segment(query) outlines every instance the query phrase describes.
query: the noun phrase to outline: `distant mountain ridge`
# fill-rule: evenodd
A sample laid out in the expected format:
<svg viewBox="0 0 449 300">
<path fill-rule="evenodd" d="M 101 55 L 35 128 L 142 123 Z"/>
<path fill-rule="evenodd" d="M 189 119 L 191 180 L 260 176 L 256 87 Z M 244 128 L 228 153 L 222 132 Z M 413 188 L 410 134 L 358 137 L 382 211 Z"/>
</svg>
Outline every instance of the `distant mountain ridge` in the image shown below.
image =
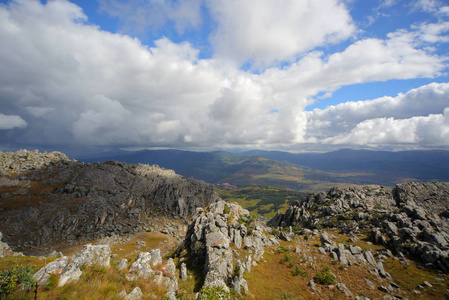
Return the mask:
<svg viewBox="0 0 449 300">
<path fill-rule="evenodd" d="M 162 167 L 172 169 L 184 176 L 204 180 L 209 183 L 227 183 L 242 187 L 258 185 L 267 185 L 298 190 L 321 190 L 336 185 L 363 184 L 378 184 L 388 186 L 393 186 L 398 183 L 408 181 L 449 181 L 449 151 L 438 150 L 426 151 L 403 151 L 397 152 L 341 149 L 337 151 L 322 153 L 300 153 L 296 154 L 279 151 L 269 151 L 257 150 L 249 151 L 238 154 L 220 151 L 212 152 L 198 152 L 178 150 L 147 150 L 132 152 L 126 152 L 100 157 L 81 160 L 87 162 L 115 160 L 131 163 L 157 164 Z"/>
</svg>

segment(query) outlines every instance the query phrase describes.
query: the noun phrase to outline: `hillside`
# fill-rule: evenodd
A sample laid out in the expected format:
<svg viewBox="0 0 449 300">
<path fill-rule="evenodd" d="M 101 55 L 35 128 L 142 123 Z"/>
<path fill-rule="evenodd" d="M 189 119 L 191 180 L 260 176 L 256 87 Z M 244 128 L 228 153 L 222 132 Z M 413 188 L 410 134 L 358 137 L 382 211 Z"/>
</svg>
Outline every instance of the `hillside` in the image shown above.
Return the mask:
<svg viewBox="0 0 449 300">
<path fill-rule="evenodd" d="M 0 188 L 0 230 L 3 234 L 3 240 L 19 251 L 28 252 L 37 249 L 46 249 L 56 242 L 71 244 L 86 240 L 105 237 L 114 234 L 122 235 L 150 229 L 156 216 L 176 216 L 181 219 L 193 215 L 198 207 L 202 207 L 219 199 L 211 184 L 177 175 L 174 171 L 148 165 L 134 165 L 113 161 L 103 163 L 85 164 L 68 158 L 60 152 L 44 153 L 22 150 L 14 153 L 8 152 L 0 154 L 1 183 Z"/>
<path fill-rule="evenodd" d="M 134 165 L 113 161 L 103 163 L 85 164 L 69 159 L 61 152 L 43 153 L 22 150 L 15 153 L 0 153 L 1 177 L 0 298 L 15 299 L 249 299 L 441 299 L 449 298 L 449 183 L 402 183 L 391 189 L 376 185 L 333 188 L 326 192 L 307 194 L 277 188 L 255 187 L 230 191 L 219 191 L 228 200 L 237 199 L 252 212 L 237 204 L 223 201 L 215 194 L 211 185 L 177 175 L 173 171 L 149 165 Z M 267 223 L 256 214 L 274 208 L 282 209 Z M 45 256 L 24 256 L 20 250 Z"/>
<path fill-rule="evenodd" d="M 245 152 L 242 154 L 252 156 L 269 158 L 274 160 L 285 161 L 297 165 L 327 172 L 331 172 L 339 174 L 344 173 L 348 173 L 363 174 L 363 176 L 356 175 L 354 179 L 358 181 L 352 183 L 365 184 L 377 184 L 389 186 L 393 186 L 398 183 L 408 181 L 449 181 L 449 151 L 399 151 L 397 152 L 341 149 L 341 150 L 324 153 L 301 153 L 295 154 L 278 151 L 251 151 Z M 321 178 L 312 176 L 309 179 L 319 180 Z"/>
<path fill-rule="evenodd" d="M 327 172 L 298 165 L 289 162 L 254 156 L 243 155 L 225 152 L 195 152 L 175 150 L 146 150 L 122 154 L 86 159 L 82 161 L 89 162 L 103 162 L 112 159 L 129 163 L 136 163 L 155 164 L 165 168 L 169 168 L 186 177 L 191 177 L 215 184 L 228 183 L 238 187 L 261 186 L 272 186 L 296 190 L 311 191 L 318 191 L 335 186 L 346 186 L 356 183 L 362 184 L 368 182 L 363 172 L 339 173 Z"/>
<path fill-rule="evenodd" d="M 212 184 L 229 183 L 238 187 L 261 186 L 272 186 L 303 191 L 319 191 L 336 186 L 348 186 L 354 184 L 378 184 L 392 187 L 398 183 L 408 181 L 449 181 L 449 151 L 405 151 L 397 152 L 354 150 L 343 150 L 325 153 L 303 153 L 295 154 L 278 151 L 250 151 L 239 154 L 224 152 L 197 152 L 174 150 L 150 150 L 116 153 L 102 157 L 84 159 L 85 162 L 105 161 L 113 159 L 130 163 L 139 163 L 154 164 L 171 169 L 184 176 L 204 180 Z"/>
</svg>

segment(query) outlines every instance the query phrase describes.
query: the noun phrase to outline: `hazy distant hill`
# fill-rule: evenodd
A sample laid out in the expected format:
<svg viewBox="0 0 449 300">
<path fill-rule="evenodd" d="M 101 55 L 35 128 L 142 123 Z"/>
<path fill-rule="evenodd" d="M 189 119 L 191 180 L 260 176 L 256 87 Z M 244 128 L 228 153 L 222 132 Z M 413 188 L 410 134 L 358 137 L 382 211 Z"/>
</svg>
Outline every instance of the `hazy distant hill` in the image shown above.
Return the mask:
<svg viewBox="0 0 449 300">
<path fill-rule="evenodd" d="M 358 150 L 343 149 L 341 150 L 325 153 L 307 153 L 295 154 L 278 151 L 249 151 L 244 153 L 245 155 L 260 156 L 276 160 L 287 161 L 291 163 L 311 168 L 329 172 L 358 173 L 362 172 L 366 174 L 362 180 L 368 180 L 372 183 L 387 185 L 392 185 L 400 182 L 413 180 L 418 181 L 449 181 L 449 151 L 404 151 L 396 152 L 380 151 Z"/>
<path fill-rule="evenodd" d="M 179 174 L 212 183 L 230 183 L 239 187 L 254 186 L 273 186 L 298 190 L 322 190 L 336 185 L 359 184 L 377 184 L 392 186 L 397 183 L 407 181 L 449 181 L 449 151 L 409 151 L 397 152 L 354 150 L 343 149 L 338 151 L 323 153 L 307 153 L 295 154 L 278 151 L 250 151 L 239 154 L 224 152 L 198 152 L 175 150 L 146 150 L 142 151 L 117 153 L 96 158 L 82 160 L 88 162 L 115 160 L 131 163 L 157 164 L 162 167 L 175 170 Z"/>
</svg>

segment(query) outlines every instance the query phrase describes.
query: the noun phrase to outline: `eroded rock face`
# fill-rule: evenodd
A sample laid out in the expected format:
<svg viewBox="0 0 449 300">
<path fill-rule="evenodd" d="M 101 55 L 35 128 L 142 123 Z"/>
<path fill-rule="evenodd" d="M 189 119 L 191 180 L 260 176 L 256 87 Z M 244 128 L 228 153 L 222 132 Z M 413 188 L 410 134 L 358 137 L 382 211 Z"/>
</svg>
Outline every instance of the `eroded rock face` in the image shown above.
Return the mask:
<svg viewBox="0 0 449 300">
<path fill-rule="evenodd" d="M 173 171 L 150 165 L 135 165 L 111 161 L 101 163 L 85 164 L 68 158 L 61 153 L 40 153 L 36 151 L 19 151 L 15 153 L 0 153 L 0 172 L 4 172 L 0 179 L 0 229 L 4 234 L 4 240 L 14 249 L 25 250 L 33 246 L 40 246 L 57 242 L 75 243 L 79 241 L 96 239 L 115 234 L 119 235 L 137 232 L 144 229 L 147 221 L 156 214 L 184 217 L 193 215 L 198 207 L 203 207 L 218 200 L 212 185 L 177 175 Z M 10 201 L 22 202 L 26 200 L 27 205 L 9 206 Z M 2 188 L 8 188 L 7 192 L 2 192 Z"/>
<path fill-rule="evenodd" d="M 91 265 L 95 264 L 101 266 L 108 267 L 110 266 L 111 248 L 107 245 L 94 245 L 88 244 L 84 246 L 82 250 L 74 255 L 69 263 L 69 258 L 64 256 L 54 261 L 49 263 L 43 267 L 33 275 L 39 285 L 45 285 L 52 274 L 58 276 L 58 286 L 63 286 L 69 282 L 76 282 L 82 275 L 81 266 L 86 265 Z"/>
<path fill-rule="evenodd" d="M 296 203 L 289 208 L 285 214 L 278 214 L 267 223 L 271 226 L 279 227 L 294 226 L 311 229 L 318 228 L 340 228 L 344 233 L 352 234 L 362 230 L 371 232 L 373 242 L 387 246 L 399 254 L 411 255 L 420 258 L 427 266 L 437 268 L 445 272 L 449 272 L 449 183 L 419 183 L 411 182 L 397 185 L 391 192 L 380 186 L 357 187 L 344 189 L 334 188 L 327 193 L 318 193 L 309 195 L 305 201 Z M 321 237 L 323 251 L 333 248 L 336 255 L 343 263 L 347 263 L 344 251 L 337 249 L 327 235 Z M 379 272 L 382 273 L 382 267 L 378 266 Z M 365 257 L 371 263 L 371 257 Z"/>
<path fill-rule="evenodd" d="M 72 262 L 67 265 L 62 271 L 59 277 L 58 286 L 63 286 L 69 282 L 74 282 L 78 281 L 82 274 L 80 267 L 84 265 L 91 265 L 95 264 L 101 266 L 108 267 L 110 266 L 111 248 L 107 245 L 96 245 L 86 244 L 80 252 L 76 253 L 72 258 Z"/>
<path fill-rule="evenodd" d="M 151 267 L 151 263 L 153 259 L 153 257 L 152 253 L 148 252 L 143 252 L 138 254 L 138 256 L 136 260 L 131 266 L 127 275 L 127 279 L 131 281 L 131 280 L 135 280 L 139 277 L 146 278 L 150 278 L 154 277 L 155 273 Z"/>
<path fill-rule="evenodd" d="M 61 274 L 63 269 L 68 265 L 68 257 L 64 256 L 54 261 L 49 263 L 43 267 L 36 273 L 32 276 L 35 278 L 38 285 L 43 285 L 47 284 L 49 280 L 51 275 L 59 275 Z"/>
<path fill-rule="evenodd" d="M 194 264 L 199 265 L 203 265 L 205 279 L 203 287 L 213 287 L 220 286 L 229 292 L 229 285 L 237 289 L 239 294 L 241 289 L 247 292 L 248 287 L 243 277 L 243 273 L 246 269 L 247 262 L 250 266 L 252 259 L 258 261 L 264 253 L 264 246 L 278 244 L 278 242 L 274 237 L 268 238 L 266 233 L 266 229 L 260 224 L 252 222 L 248 211 L 237 204 L 220 201 L 210 205 L 207 209 L 198 208 L 196 214 L 192 223 L 189 227 L 185 240 L 185 245 L 192 255 L 196 258 Z M 249 256 L 244 263 L 239 262 L 239 268 L 242 272 L 235 274 L 233 246 L 237 249 L 243 247 L 249 249 L 253 252 L 253 257 Z M 249 234 L 248 226 L 251 230 L 253 234 Z"/>
</svg>

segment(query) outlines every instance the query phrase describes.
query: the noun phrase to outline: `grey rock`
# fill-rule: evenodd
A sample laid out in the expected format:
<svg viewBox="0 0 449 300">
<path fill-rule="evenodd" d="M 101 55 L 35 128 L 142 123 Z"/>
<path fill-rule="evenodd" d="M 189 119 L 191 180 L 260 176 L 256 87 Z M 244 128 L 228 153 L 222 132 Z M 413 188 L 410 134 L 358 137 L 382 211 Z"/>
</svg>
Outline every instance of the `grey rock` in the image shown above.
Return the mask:
<svg viewBox="0 0 449 300">
<path fill-rule="evenodd" d="M 423 281 L 422 285 L 427 287 L 431 287 L 434 286 L 427 281 Z"/>
<path fill-rule="evenodd" d="M 376 267 L 377 267 L 377 263 L 372 254 L 371 251 L 366 251 L 365 253 L 364 251 L 364 256 L 368 263 L 373 266 Z"/>
<path fill-rule="evenodd" d="M 95 264 L 106 267 L 110 267 L 110 262 L 111 250 L 108 245 L 96 245 L 86 244 L 82 250 L 75 254 L 72 258 L 72 262 L 65 267 L 62 271 L 59 278 L 58 285 L 60 287 L 64 286 L 66 283 L 79 281 L 78 280 L 82 276 L 82 272 L 79 268 L 83 265 L 90 265 Z"/>
<path fill-rule="evenodd" d="M 284 232 L 282 231 L 280 231 L 279 236 L 280 239 L 285 241 L 290 242 L 291 240 L 290 236 Z"/>
<path fill-rule="evenodd" d="M 127 269 L 128 265 L 128 263 L 127 259 L 122 259 L 119 263 L 117 267 L 118 271 L 119 270 Z"/>
<path fill-rule="evenodd" d="M 309 281 L 308 284 L 309 288 L 310 286 L 311 291 L 315 292 L 316 290 L 316 286 L 314 282 L 315 281 Z"/>
<path fill-rule="evenodd" d="M 150 250 L 151 259 L 150 261 L 152 266 L 156 266 L 162 263 L 162 258 L 160 253 L 160 249 L 153 249 L 155 250 Z"/>
<path fill-rule="evenodd" d="M 344 265 L 349 265 L 348 259 L 347 258 L 345 249 L 343 244 L 339 243 L 341 244 L 338 244 L 338 248 L 336 250 L 337 255 L 338 253 L 338 258 L 341 264 L 342 263 Z"/>
<path fill-rule="evenodd" d="M 152 260 L 152 256 L 151 253 L 147 252 L 140 252 L 136 260 L 131 266 L 129 269 L 127 276 L 126 276 L 129 281 L 135 280 L 139 277 L 146 278 L 152 278 L 155 274 L 150 264 Z"/>
<path fill-rule="evenodd" d="M 22 182 L 40 181 L 43 185 L 62 186 L 45 192 L 45 202 L 39 204 L 36 197 L 43 197 L 30 194 L 26 188 L 23 189 L 32 204 L 22 208 L 12 215 L 0 209 L 0 227 L 7 238 L 6 241 L 14 250 L 17 245 L 28 243 L 35 246 L 41 246 L 61 242 L 69 244 L 86 240 L 92 240 L 114 234 L 125 234 L 142 230 L 148 217 L 155 213 L 185 217 L 194 215 L 197 208 L 216 202 L 219 198 L 210 184 L 177 175 L 171 170 L 167 170 L 156 166 L 127 164 L 114 161 L 86 164 L 69 159 L 61 153 L 42 153 L 31 151 L 21 151 L 14 153 L 0 153 L 0 173 L 7 169 L 21 176 Z M 30 253 L 34 250 L 28 247 L 26 254 Z M 12 175 L 6 174 L 7 179 Z"/>
<path fill-rule="evenodd" d="M 187 280 L 187 270 L 186 265 L 185 263 L 181 263 L 180 276 L 181 280 Z"/>
<path fill-rule="evenodd" d="M 198 210 L 193 221 L 189 226 L 185 239 L 185 245 L 189 252 L 196 257 L 196 264 L 204 265 L 204 280 L 203 287 L 214 287 L 221 286 L 224 290 L 229 291 L 228 282 L 237 289 L 247 290 L 247 284 L 242 275 L 244 271 L 251 272 L 251 265 L 261 258 L 264 253 L 264 247 L 268 245 L 275 245 L 279 242 L 274 238 L 269 238 L 264 234 L 267 230 L 262 224 L 258 223 L 247 224 L 253 228 L 252 234 L 248 234 L 247 228 L 244 224 L 239 224 L 239 220 L 247 220 L 244 222 L 249 222 L 249 212 L 238 205 L 234 203 L 226 203 L 221 201 L 212 204 L 206 209 Z M 237 257 L 238 253 L 229 246 L 233 241 L 237 248 L 243 247 L 252 253 L 243 264 L 241 258 Z M 236 277 L 234 273 L 234 264 L 235 260 L 240 266 L 240 274 Z M 222 215 L 226 206 L 229 214 Z M 227 216 L 225 221 L 223 216 Z"/>
<path fill-rule="evenodd" d="M 68 262 L 68 257 L 63 257 L 59 258 L 56 260 L 47 264 L 34 274 L 33 277 L 36 281 L 38 285 L 43 285 L 47 284 L 51 274 L 56 275 L 57 275 L 61 274 L 63 269 L 67 266 Z"/>
<path fill-rule="evenodd" d="M 365 281 L 369 287 L 370 289 L 375 290 L 376 289 L 375 286 L 370 280 L 366 279 L 365 280 Z"/>
<path fill-rule="evenodd" d="M 129 294 L 124 297 L 125 299 L 126 300 L 138 300 L 143 299 L 143 295 L 144 296 L 140 288 L 139 287 L 135 287 Z"/>
<path fill-rule="evenodd" d="M 167 271 L 168 269 L 170 273 L 170 277 L 172 278 L 175 278 L 176 272 L 176 267 L 172 258 L 169 258 L 165 267 L 166 267 Z"/>
<path fill-rule="evenodd" d="M 206 245 L 207 247 L 211 247 L 227 249 L 229 248 L 230 240 L 230 239 L 221 232 L 212 232 L 206 234 Z"/>
<path fill-rule="evenodd" d="M 345 295 L 349 297 L 353 297 L 353 296 L 352 292 L 348 289 L 344 283 L 338 283 L 337 286 L 338 289 L 344 292 Z"/>
</svg>

